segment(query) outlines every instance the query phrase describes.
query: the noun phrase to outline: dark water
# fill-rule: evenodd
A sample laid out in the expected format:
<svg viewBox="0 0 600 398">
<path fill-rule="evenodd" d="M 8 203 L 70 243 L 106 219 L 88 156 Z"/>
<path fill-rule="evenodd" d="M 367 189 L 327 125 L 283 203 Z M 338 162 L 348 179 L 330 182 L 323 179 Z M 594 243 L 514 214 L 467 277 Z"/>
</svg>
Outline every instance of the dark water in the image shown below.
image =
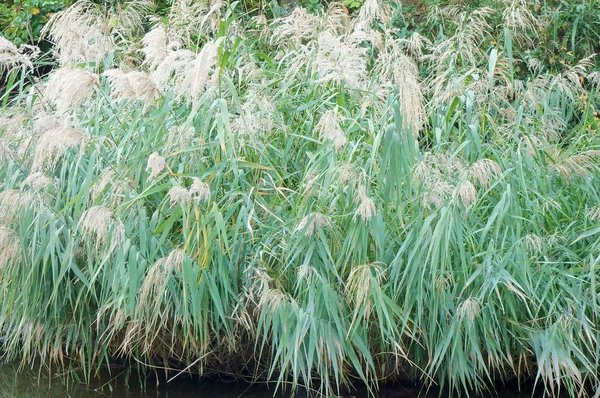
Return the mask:
<svg viewBox="0 0 600 398">
<path fill-rule="evenodd" d="M 0 398 L 72 398 L 111 397 L 142 398 L 155 397 L 166 398 L 170 397 L 244 398 L 287 398 L 291 396 L 290 391 L 276 392 L 274 385 L 258 384 L 253 385 L 208 379 L 200 380 L 196 378 L 182 377 L 168 383 L 164 380 L 157 382 L 156 378 L 146 379 L 145 388 L 141 386 L 140 379 L 135 376 L 126 377 L 125 372 L 115 372 L 103 374 L 88 386 L 74 381 L 67 382 L 64 377 L 50 377 L 46 369 L 42 371 L 27 369 L 19 371 L 15 364 L 0 364 Z M 378 398 L 435 398 L 440 397 L 439 391 L 431 391 L 427 393 L 414 386 L 404 385 L 383 386 L 377 395 Z M 504 388 L 493 394 L 485 395 L 489 397 L 524 398 L 533 396 L 531 391 L 519 391 L 515 388 Z M 367 392 L 358 390 L 341 395 L 345 398 L 368 398 Z M 294 397 L 305 398 L 316 396 L 301 392 Z M 447 398 L 447 393 L 440 395 Z"/>
</svg>

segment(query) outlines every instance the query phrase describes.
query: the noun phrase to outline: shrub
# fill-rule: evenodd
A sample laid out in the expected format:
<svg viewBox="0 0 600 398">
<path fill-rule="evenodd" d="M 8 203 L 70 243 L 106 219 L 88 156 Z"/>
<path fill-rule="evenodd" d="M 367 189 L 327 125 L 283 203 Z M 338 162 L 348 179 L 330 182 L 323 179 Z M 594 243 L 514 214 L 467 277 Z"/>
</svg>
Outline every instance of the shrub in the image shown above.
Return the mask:
<svg viewBox="0 0 600 398">
<path fill-rule="evenodd" d="M 44 25 L 53 14 L 63 9 L 72 2 L 68 0 L 9 0 L 0 6 L 0 23 L 2 34 L 17 45 L 26 44 L 38 44 L 40 41 L 40 32 Z M 47 50 L 49 45 L 43 42 L 42 47 Z"/>
</svg>

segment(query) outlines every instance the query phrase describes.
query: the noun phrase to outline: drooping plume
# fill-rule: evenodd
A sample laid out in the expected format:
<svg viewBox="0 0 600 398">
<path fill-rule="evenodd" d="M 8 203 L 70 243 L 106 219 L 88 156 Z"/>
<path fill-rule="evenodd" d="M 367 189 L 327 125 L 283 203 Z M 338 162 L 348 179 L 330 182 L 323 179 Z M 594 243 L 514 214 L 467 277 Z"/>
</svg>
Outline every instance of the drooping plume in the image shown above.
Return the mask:
<svg viewBox="0 0 600 398">
<path fill-rule="evenodd" d="M 318 36 L 317 71 L 319 78 L 319 82 L 334 82 L 339 83 L 343 82 L 350 88 L 361 88 L 365 83 L 367 69 L 366 49 L 358 46 L 357 43 L 346 42 L 335 36 L 330 32 L 327 31 L 322 33 Z"/>
<path fill-rule="evenodd" d="M 159 155 L 158 152 L 153 152 L 149 157 L 147 163 L 146 171 L 150 171 L 149 180 L 153 180 L 163 171 L 166 166 L 165 158 Z"/>
<path fill-rule="evenodd" d="M 319 19 L 317 16 L 310 13 L 305 9 L 301 7 L 297 7 L 289 16 L 274 21 L 275 28 L 273 31 L 272 40 L 279 45 L 293 45 L 297 47 L 305 40 L 315 37 L 319 26 Z"/>
<path fill-rule="evenodd" d="M 168 42 L 165 26 L 163 24 L 159 24 L 145 35 L 142 40 L 144 46 L 142 51 L 145 55 L 145 63 L 149 64 L 153 68 L 162 63 L 168 54 L 167 44 Z"/>
<path fill-rule="evenodd" d="M 296 231 L 302 231 L 308 236 L 313 235 L 317 228 L 329 228 L 332 226 L 331 222 L 329 218 L 323 214 L 318 212 L 313 212 L 303 218 L 296 228 Z"/>
<path fill-rule="evenodd" d="M 6 266 L 9 262 L 17 257 L 20 246 L 20 239 L 17 233 L 13 230 L 4 226 L 0 226 L 0 269 Z"/>
<path fill-rule="evenodd" d="M 84 236 L 93 239 L 95 242 L 96 251 L 105 246 L 108 248 L 107 254 L 111 252 L 124 240 L 124 227 L 122 223 L 115 218 L 111 210 L 104 206 L 93 206 L 84 212 L 79 219 L 78 228 L 80 228 Z"/>
<path fill-rule="evenodd" d="M 73 65 L 80 62 L 98 62 L 103 60 L 109 52 L 115 48 L 108 25 L 104 17 L 95 4 L 88 0 L 79 0 L 70 7 L 53 15 L 43 29 L 42 34 L 50 39 L 54 44 L 54 53 L 59 62 L 63 66 Z"/>
<path fill-rule="evenodd" d="M 191 63 L 187 64 L 181 76 L 176 76 L 175 85 L 175 92 L 191 100 L 197 99 L 205 90 L 211 73 L 217 63 L 218 44 L 214 42 L 207 42 Z"/>
<path fill-rule="evenodd" d="M 403 52 L 404 46 L 411 52 L 419 51 L 418 49 L 408 47 L 406 41 L 398 40 L 387 37 L 384 50 L 380 55 L 376 68 L 376 74 L 383 88 L 388 95 L 397 89 L 399 98 L 398 98 L 405 124 L 409 127 L 414 135 L 418 135 L 427 122 L 427 115 L 425 107 L 425 98 L 421 86 L 418 67 L 415 61 Z"/>
<path fill-rule="evenodd" d="M 0 75 L 19 67 L 33 68 L 33 64 L 32 62 L 39 54 L 39 50 L 36 46 L 22 45 L 18 48 L 10 41 L 0 35 Z"/>
<path fill-rule="evenodd" d="M 152 104 L 158 95 L 158 90 L 153 80 L 146 73 L 139 71 L 131 71 L 126 73 L 118 69 L 113 69 L 103 73 L 109 78 L 113 97 L 120 99 L 140 101 L 147 106 Z"/>
<path fill-rule="evenodd" d="M 340 149 L 347 143 L 347 139 L 344 134 L 339 123 L 339 117 L 337 108 L 326 111 L 317 124 L 315 128 L 322 139 L 331 141 L 336 149 Z"/>
<path fill-rule="evenodd" d="M 193 182 L 189 190 L 190 194 L 194 196 L 197 200 L 205 200 L 209 199 L 211 195 L 211 191 L 210 186 L 199 178 L 193 176 Z"/>
<path fill-rule="evenodd" d="M 356 196 L 356 201 L 358 202 L 358 206 L 355 212 L 353 219 L 355 220 L 360 217 L 364 223 L 365 222 L 369 221 L 376 212 L 374 201 L 367 195 L 366 188 L 364 185 L 359 185 Z"/>
<path fill-rule="evenodd" d="M 67 150 L 80 147 L 86 142 L 86 136 L 79 131 L 75 129 L 67 127 L 60 127 L 48 131 L 42 135 L 37 143 L 32 168 L 33 171 L 40 171 L 44 169 L 53 169 L 59 159 Z"/>
<path fill-rule="evenodd" d="M 180 186 L 174 186 L 168 191 L 167 196 L 170 201 L 170 206 L 172 207 L 176 205 L 180 205 L 184 206 L 191 202 L 192 198 L 192 194 L 186 189 Z"/>
<path fill-rule="evenodd" d="M 83 69 L 75 67 L 66 67 L 54 71 L 46 83 L 45 92 L 46 97 L 50 102 L 56 106 L 57 113 L 60 114 L 70 111 L 74 111 L 86 101 L 95 92 L 95 88 L 99 86 L 98 77 L 95 75 Z"/>
</svg>

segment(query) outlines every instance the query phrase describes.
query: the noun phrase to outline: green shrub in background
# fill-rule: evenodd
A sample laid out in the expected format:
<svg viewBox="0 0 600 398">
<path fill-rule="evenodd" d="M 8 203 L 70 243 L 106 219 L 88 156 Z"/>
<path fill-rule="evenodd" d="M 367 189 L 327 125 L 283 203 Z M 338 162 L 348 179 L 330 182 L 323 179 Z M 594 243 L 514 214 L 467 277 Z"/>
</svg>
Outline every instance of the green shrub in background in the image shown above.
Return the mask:
<svg viewBox="0 0 600 398">
<path fill-rule="evenodd" d="M 0 33 L 5 37 L 18 45 L 31 43 L 35 44 L 40 41 L 40 31 L 53 13 L 60 11 L 71 3 L 71 0 L 7 0 L 5 3 L 0 5 Z"/>
</svg>

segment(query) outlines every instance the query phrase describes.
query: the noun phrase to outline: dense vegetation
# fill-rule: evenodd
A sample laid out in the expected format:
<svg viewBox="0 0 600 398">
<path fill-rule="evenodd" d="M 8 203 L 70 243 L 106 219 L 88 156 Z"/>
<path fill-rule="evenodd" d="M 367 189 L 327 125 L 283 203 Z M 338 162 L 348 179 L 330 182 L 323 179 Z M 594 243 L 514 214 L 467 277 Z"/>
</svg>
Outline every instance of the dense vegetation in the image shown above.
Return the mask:
<svg viewBox="0 0 600 398">
<path fill-rule="evenodd" d="M 83 0 L 52 16 L 40 34 L 54 44 L 55 70 L 44 80 L 33 77 L 36 49 L 0 38 L 0 72 L 5 74 L 7 87 L 0 101 L 0 329 L 5 332 L 5 357 L 75 368 L 88 379 L 101 367 L 119 358 L 140 366 L 205 374 L 222 373 L 278 382 L 284 387 L 307 386 L 329 395 L 358 380 L 374 388 L 407 372 L 425 385 L 437 383 L 455 393 L 492 388 L 498 380 L 533 379 L 551 395 L 563 389 L 573 396 L 598 389 L 600 357 L 600 189 L 598 114 L 600 77 L 594 55 L 599 49 L 600 17 L 598 0 L 566 2 L 500 1 L 481 6 L 470 2 L 394 2 L 368 0 L 352 13 L 341 3 L 305 3 L 310 10 L 239 3 L 176 0 L 155 18 L 151 0 L 98 4 Z"/>
</svg>

